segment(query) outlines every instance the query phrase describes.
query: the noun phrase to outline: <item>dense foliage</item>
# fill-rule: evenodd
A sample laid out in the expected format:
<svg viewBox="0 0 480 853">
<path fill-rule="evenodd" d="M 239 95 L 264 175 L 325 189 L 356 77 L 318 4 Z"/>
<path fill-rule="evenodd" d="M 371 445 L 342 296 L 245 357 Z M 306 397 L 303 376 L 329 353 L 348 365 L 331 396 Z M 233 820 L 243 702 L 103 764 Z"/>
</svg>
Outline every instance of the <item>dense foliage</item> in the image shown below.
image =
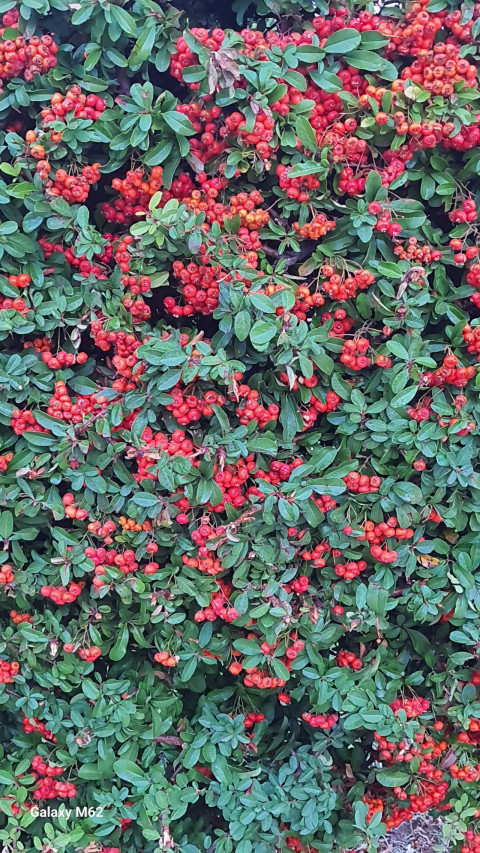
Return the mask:
<svg viewBox="0 0 480 853">
<path fill-rule="evenodd" d="M 1 686 L 0 840 L 4 851 L 239 853 L 325 853 L 367 845 L 419 812 L 440 815 L 454 850 L 480 852 L 480 698 L 480 548 L 480 403 L 478 399 L 480 339 L 480 100 L 477 79 L 480 7 L 469 0 L 327 6 L 323 0 L 246 0 L 176 8 L 165 0 L 24 0 L 0 0 L 0 99 L 0 386 Z"/>
</svg>

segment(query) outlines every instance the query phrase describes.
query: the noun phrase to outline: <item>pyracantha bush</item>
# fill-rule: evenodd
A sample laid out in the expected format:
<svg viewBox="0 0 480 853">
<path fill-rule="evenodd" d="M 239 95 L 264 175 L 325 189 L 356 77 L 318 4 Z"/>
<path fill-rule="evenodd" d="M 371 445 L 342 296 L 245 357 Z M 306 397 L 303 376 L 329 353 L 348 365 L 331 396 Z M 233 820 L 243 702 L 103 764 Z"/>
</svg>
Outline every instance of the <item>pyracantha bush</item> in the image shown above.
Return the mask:
<svg viewBox="0 0 480 853">
<path fill-rule="evenodd" d="M 440 818 L 452 852 L 480 851 L 480 709 L 480 399 L 480 98 L 478 86 L 480 4 L 455 0 L 379 3 L 312 0 L 237 0 L 231 5 L 188 0 L 183 8 L 151 1 L 0 0 L 0 62 L 0 582 L 0 841 L 5 851 L 84 853 L 288 853 L 375 849 L 378 838 L 421 812 Z"/>
</svg>

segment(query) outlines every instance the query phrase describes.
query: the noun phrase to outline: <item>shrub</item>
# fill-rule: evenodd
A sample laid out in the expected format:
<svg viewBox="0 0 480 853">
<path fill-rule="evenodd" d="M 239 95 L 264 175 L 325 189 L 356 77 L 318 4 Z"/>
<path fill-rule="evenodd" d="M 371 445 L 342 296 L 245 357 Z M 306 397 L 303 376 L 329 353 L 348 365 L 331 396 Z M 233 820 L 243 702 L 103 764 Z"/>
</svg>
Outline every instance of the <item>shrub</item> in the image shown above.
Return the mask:
<svg viewBox="0 0 480 853">
<path fill-rule="evenodd" d="M 477 75 L 480 5 L 445 1 L 327 6 L 322 0 L 236 0 L 233 8 L 135 0 L 110 3 L 2 0 L 0 211 L 0 368 L 1 704 L 0 839 L 7 851 L 238 853 L 321 852 L 366 846 L 419 812 L 442 816 L 445 835 L 461 853 L 480 850 L 479 778 L 480 516 L 478 361 L 480 346 L 479 178 L 480 104 Z"/>
</svg>

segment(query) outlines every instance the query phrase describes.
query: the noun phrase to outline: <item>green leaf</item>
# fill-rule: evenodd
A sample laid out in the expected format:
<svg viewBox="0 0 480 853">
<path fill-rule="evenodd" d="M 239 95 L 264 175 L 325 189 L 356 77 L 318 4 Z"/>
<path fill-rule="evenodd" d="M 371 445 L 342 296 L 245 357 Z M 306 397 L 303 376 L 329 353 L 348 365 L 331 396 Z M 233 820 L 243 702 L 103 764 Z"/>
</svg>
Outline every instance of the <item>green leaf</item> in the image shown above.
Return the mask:
<svg viewBox="0 0 480 853">
<path fill-rule="evenodd" d="M 69 387 L 77 394 L 84 396 L 88 396 L 100 391 L 99 386 L 94 382 L 86 377 L 80 376 L 75 376 L 70 379 L 68 383 Z"/>
<path fill-rule="evenodd" d="M 397 263 L 391 262 L 378 262 L 378 271 L 380 275 L 384 276 L 388 279 L 398 279 L 403 277 L 403 271 Z"/>
<path fill-rule="evenodd" d="M 350 54 L 353 51 L 361 44 L 361 34 L 356 30 L 349 28 L 345 28 L 334 33 L 328 38 L 323 48 L 326 53 L 332 53 L 340 55 Z"/>
<path fill-rule="evenodd" d="M 275 314 L 275 307 L 272 302 L 267 295 L 254 292 L 250 292 L 248 296 L 249 300 L 254 306 L 254 307 L 262 313 Z"/>
<path fill-rule="evenodd" d="M 154 23 L 149 25 L 147 21 L 143 27 L 141 33 L 130 54 L 128 61 L 128 65 L 132 69 L 141 64 L 150 57 L 152 50 L 154 46 L 157 33 L 156 27 Z"/>
<path fill-rule="evenodd" d="M 365 201 L 368 203 L 376 199 L 377 194 L 382 188 L 382 183 L 381 178 L 377 170 L 373 169 L 369 173 L 367 179 L 365 187 Z"/>
<path fill-rule="evenodd" d="M 144 791 L 150 784 L 143 769 L 133 762 L 127 759 L 117 759 L 113 765 L 113 769 L 116 775 L 122 780 L 136 787 L 141 787 Z"/>
<path fill-rule="evenodd" d="M 280 498 L 278 502 L 279 511 L 281 516 L 290 524 L 294 524 L 299 518 L 300 513 L 298 507 L 294 503 L 290 503 L 286 500 L 284 498 Z"/>
<path fill-rule="evenodd" d="M 295 131 L 302 145 L 307 149 L 313 152 L 318 151 L 318 145 L 316 139 L 315 131 L 309 121 L 305 116 L 300 116 L 296 118 L 295 127 Z"/>
<path fill-rule="evenodd" d="M 382 50 L 389 42 L 389 38 L 376 31 L 365 31 L 361 33 L 361 47 L 373 51 Z"/>
<path fill-rule="evenodd" d="M 290 674 L 285 665 L 282 661 L 275 657 L 270 661 L 270 665 L 276 677 L 286 681 L 290 680 Z"/>
<path fill-rule="evenodd" d="M 406 349 L 403 344 L 396 340 L 392 340 L 387 342 L 387 348 L 389 352 L 403 360 L 408 361 L 409 357 L 408 351 Z"/>
<path fill-rule="evenodd" d="M 418 392 L 418 386 L 411 386 L 403 391 L 392 398 L 391 403 L 392 408 L 402 408 L 412 401 Z"/>
<path fill-rule="evenodd" d="M 13 773 L 8 773 L 8 772 L 4 770 L 0 770 L 0 784 L 8 785 L 12 785 L 13 786 L 15 782 L 15 779 Z"/>
<path fill-rule="evenodd" d="M 324 175 L 327 171 L 325 166 L 322 163 L 314 161 L 296 164 L 289 172 L 289 178 L 300 177 L 313 174 L 320 174 Z"/>
<path fill-rule="evenodd" d="M 110 9 L 113 18 L 119 25 L 122 31 L 126 32 L 129 36 L 135 36 L 137 31 L 135 20 L 123 7 L 117 5 L 111 4 Z"/>
<path fill-rule="evenodd" d="M 97 765 L 98 764 L 81 764 L 78 769 L 78 775 L 81 779 L 90 780 L 97 780 L 102 778 L 102 775 Z"/>
<path fill-rule="evenodd" d="M 191 679 L 195 672 L 197 667 L 197 659 L 194 655 L 187 662 L 181 673 L 180 678 L 182 682 L 187 682 Z"/>
<path fill-rule="evenodd" d="M 318 87 L 329 93 L 334 93 L 342 91 L 342 84 L 340 78 L 335 74 L 327 70 L 320 72 L 314 69 L 310 70 L 310 77 Z"/>
<path fill-rule="evenodd" d="M 9 511 L 3 511 L 0 515 L 0 538 L 6 540 L 12 535 L 13 531 L 13 514 Z"/>
<path fill-rule="evenodd" d="M 408 773 L 394 768 L 384 768 L 377 771 L 376 776 L 377 781 L 382 785 L 389 788 L 401 787 L 409 783 L 410 777 Z"/>
<path fill-rule="evenodd" d="M 235 334 L 239 341 L 243 341 L 247 339 L 251 328 L 252 321 L 251 316 L 247 310 L 241 310 L 235 315 L 234 324 L 234 328 Z"/>
<path fill-rule="evenodd" d="M 250 339 L 253 345 L 257 349 L 262 349 L 274 337 L 278 334 L 278 330 L 276 324 L 267 322 L 265 321 L 257 320 L 254 324 L 250 332 Z"/>
<path fill-rule="evenodd" d="M 386 61 L 380 56 L 372 51 L 359 49 L 349 53 L 348 62 L 349 64 L 358 69 L 374 71 L 380 71 L 385 67 Z"/>
<path fill-rule="evenodd" d="M 316 63 L 320 61 L 324 58 L 325 52 L 322 48 L 312 45 L 301 45 L 296 47 L 295 51 L 295 55 L 298 60 L 307 64 Z"/>
<path fill-rule="evenodd" d="M 159 501 L 156 495 L 143 492 L 139 492 L 133 496 L 133 500 L 138 506 L 145 507 L 149 508 L 157 505 Z"/>
<path fill-rule="evenodd" d="M 165 161 L 171 153 L 173 146 L 173 141 L 165 139 L 160 142 L 151 148 L 145 156 L 144 159 L 145 164 L 151 167 L 159 165 Z"/>
<path fill-rule="evenodd" d="M 114 645 L 110 651 L 109 658 L 114 661 L 119 661 L 125 656 L 128 644 L 129 635 L 129 631 L 128 626 L 124 624 L 121 628 L 119 632 L 118 636 Z"/>
<path fill-rule="evenodd" d="M 423 500 L 423 494 L 421 489 L 416 484 L 409 482 L 398 482 L 394 484 L 393 489 L 394 493 L 398 495 L 402 500 L 408 503 L 414 504 L 418 506 L 422 504 Z"/>
<path fill-rule="evenodd" d="M 162 117 L 169 127 L 173 130 L 175 134 L 182 136 L 189 136 L 195 134 L 195 130 L 190 120 L 184 115 L 175 111 L 168 111 L 163 113 L 162 112 Z"/>
</svg>

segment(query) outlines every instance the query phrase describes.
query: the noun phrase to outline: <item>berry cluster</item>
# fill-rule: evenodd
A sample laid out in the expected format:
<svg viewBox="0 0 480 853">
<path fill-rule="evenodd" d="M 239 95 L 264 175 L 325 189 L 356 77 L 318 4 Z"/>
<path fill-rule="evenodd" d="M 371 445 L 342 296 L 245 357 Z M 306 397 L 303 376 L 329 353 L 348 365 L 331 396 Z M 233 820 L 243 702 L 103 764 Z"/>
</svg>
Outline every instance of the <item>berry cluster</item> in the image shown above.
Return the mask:
<svg viewBox="0 0 480 853">
<path fill-rule="evenodd" d="M 365 270 L 360 270 L 352 275 L 347 276 L 343 276 L 335 272 L 334 268 L 330 265 L 326 265 L 321 268 L 322 275 L 327 279 L 321 283 L 321 287 L 329 297 L 336 301 L 344 301 L 351 298 L 355 298 L 358 290 L 362 291 L 367 289 L 375 280 L 375 276 L 371 273 Z"/>
<path fill-rule="evenodd" d="M 29 718 L 23 716 L 22 721 L 25 733 L 33 733 L 37 732 L 46 740 L 56 743 L 56 738 L 49 729 L 47 729 L 44 723 L 40 721 L 38 717 Z"/>
<path fill-rule="evenodd" d="M 303 464 L 303 459 L 299 457 L 294 459 L 291 463 L 283 462 L 277 459 L 272 461 L 268 471 L 264 471 L 260 469 L 255 473 L 255 477 L 269 483 L 276 485 L 282 482 L 288 481 L 292 473 L 295 469 Z"/>
<path fill-rule="evenodd" d="M 340 556 L 340 551 L 331 547 L 328 542 L 322 541 L 315 546 L 311 551 L 303 551 L 301 555 L 304 560 L 308 562 L 312 561 L 314 566 L 318 568 L 323 568 L 326 564 L 324 557 L 325 554 L 332 553 L 332 556 Z"/>
<path fill-rule="evenodd" d="M 0 473 L 4 473 L 8 470 L 8 465 L 11 461 L 13 457 L 13 452 L 8 452 L 5 454 L 0 455 Z"/>
<path fill-rule="evenodd" d="M 129 288 L 129 294 L 134 296 L 145 293 L 149 293 L 151 290 L 151 278 L 148 276 L 125 275 L 121 277 L 121 281 L 124 286 Z"/>
<path fill-rule="evenodd" d="M 432 402 L 430 398 L 425 398 L 414 407 L 408 407 L 405 412 L 414 420 L 418 423 L 420 423 L 429 419 L 431 412 L 430 406 Z"/>
<path fill-rule="evenodd" d="M 94 94 L 86 95 L 82 93 L 80 85 L 74 84 L 67 91 L 65 95 L 57 92 L 52 95 L 50 101 L 52 106 L 41 111 L 44 126 L 56 120 L 65 120 L 67 115 L 71 114 L 75 117 L 95 121 L 99 119 L 106 108 L 104 99 Z"/>
<path fill-rule="evenodd" d="M 242 192 L 231 197 L 226 205 L 216 200 L 219 190 L 222 186 L 222 182 L 217 178 L 218 188 L 214 186 L 206 190 L 206 184 L 202 184 L 202 190 L 193 190 L 190 195 L 182 198 L 182 202 L 196 213 L 204 212 L 206 222 L 209 226 L 216 222 L 223 230 L 225 218 L 232 218 L 238 214 L 240 221 L 240 227 L 238 235 L 248 250 L 254 250 L 262 246 L 258 238 L 258 230 L 266 226 L 270 218 L 268 211 L 258 207 L 263 201 L 263 195 L 257 190 L 253 190 L 248 193 Z M 242 228 L 251 232 L 249 240 L 244 239 L 245 234 Z M 215 179 L 209 182 L 214 185 Z"/>
<path fill-rule="evenodd" d="M 192 422 L 197 421 L 203 416 L 210 417 L 214 414 L 213 405 L 221 407 L 225 404 L 225 397 L 217 392 L 212 390 L 207 390 L 201 398 L 178 385 L 172 389 L 170 393 L 173 399 L 172 403 L 166 405 L 166 409 L 171 412 L 180 425 L 187 425 Z"/>
<path fill-rule="evenodd" d="M 69 175 L 64 169 L 57 169 L 53 180 L 49 178 L 51 167 L 47 160 L 42 159 L 37 164 L 36 169 L 40 177 L 45 183 L 45 188 L 47 197 L 61 197 L 70 204 L 81 203 L 85 202 L 88 197 L 92 185 L 98 182 L 101 176 L 100 171 L 100 164 L 96 163 L 82 167 L 81 173 Z"/>
<path fill-rule="evenodd" d="M 430 245 L 426 244 L 422 246 L 418 246 L 418 239 L 415 237 L 411 237 L 407 240 L 405 245 L 400 244 L 394 247 L 394 254 L 401 260 L 405 260 L 412 261 L 416 264 L 427 265 L 431 262 L 441 260 L 442 256 L 442 251 L 433 249 Z"/>
<path fill-rule="evenodd" d="M 292 581 L 291 586 L 294 591 L 297 595 L 305 594 L 308 590 L 309 586 L 309 578 L 304 575 L 300 575 L 296 580 Z"/>
<path fill-rule="evenodd" d="M 476 87 L 477 75 L 477 67 L 469 63 L 468 59 L 460 57 L 460 47 L 454 44 L 439 42 L 433 46 L 433 50 L 422 52 L 411 65 L 404 68 L 401 73 L 401 80 L 410 79 L 421 86 L 434 95 L 442 95 L 449 98 L 454 92 L 454 84 L 461 82 L 468 88 Z"/>
<path fill-rule="evenodd" d="M 222 491 L 222 501 L 214 506 L 210 501 L 209 509 L 218 513 L 225 511 L 226 504 L 231 504 L 236 510 L 244 505 L 249 494 L 245 495 L 244 489 L 244 485 L 256 467 L 255 459 L 253 454 L 250 454 L 243 459 L 239 459 L 235 465 L 227 465 L 221 468 L 216 464 L 213 479 Z M 259 471 L 255 474 L 256 478 L 261 478 L 262 472 Z"/>
<path fill-rule="evenodd" d="M 230 283 L 233 277 L 220 268 L 207 265 L 201 266 L 193 262 L 186 265 L 180 261 L 174 261 L 173 266 L 173 274 L 182 284 L 182 294 L 186 303 L 183 307 L 178 305 L 172 297 L 165 297 L 164 306 L 167 312 L 177 317 L 182 316 L 190 316 L 195 313 L 206 315 L 211 315 L 218 306 L 219 302 L 219 287 L 221 282 Z M 235 279 L 244 281 L 238 273 Z"/>
<path fill-rule="evenodd" d="M 256 723 L 265 721 L 265 717 L 263 714 L 250 712 L 245 717 L 243 724 L 245 729 L 252 728 Z"/>
<path fill-rule="evenodd" d="M 475 245 L 464 247 L 464 241 L 458 238 L 452 238 L 449 243 L 451 248 L 457 252 L 454 257 L 454 261 L 457 266 L 464 266 L 469 261 L 478 257 L 479 253 L 479 248 Z M 475 274 L 478 270 L 474 270 L 474 276 L 467 276 L 467 282 L 476 286 L 475 281 L 477 277 Z M 478 264 L 472 264 L 469 271 L 470 274 L 472 270 L 476 265 L 478 268 Z"/>
<path fill-rule="evenodd" d="M 307 313 L 314 308 L 323 306 L 325 302 L 323 295 L 319 292 L 312 292 L 308 286 L 304 285 L 300 285 L 295 294 L 295 302 L 291 309 L 289 309 L 289 313 L 293 314 L 300 321 L 305 321 L 307 318 Z M 276 285 L 272 286 L 268 286 L 265 291 L 269 297 L 285 288 L 281 285 Z M 283 306 L 279 306 L 275 309 L 277 316 L 282 316 L 286 314 L 286 310 Z"/>
<path fill-rule="evenodd" d="M 176 52 L 172 54 L 170 61 L 170 72 L 174 78 L 183 83 L 183 70 L 191 65 L 197 64 L 197 56 L 191 50 L 183 37 L 179 37 L 176 43 Z M 210 36 L 206 29 L 202 28 L 192 28 L 190 33 L 204 45 L 212 50 L 217 51 L 221 48 L 225 35 L 224 31 L 220 28 L 214 29 Z M 189 88 L 195 91 L 199 87 L 199 83 L 188 83 Z"/>
<path fill-rule="evenodd" d="M 279 187 L 285 191 L 288 198 L 295 199 L 299 202 L 308 202 L 312 193 L 320 187 L 320 180 L 314 175 L 295 177 L 288 176 L 292 168 L 279 164 L 276 169 L 276 174 L 279 179 Z M 335 222 L 329 223 L 325 214 L 318 214 L 310 225 L 310 231 L 316 222 L 319 232 L 317 237 L 306 233 L 301 235 L 317 239 L 328 231 L 335 227 Z M 326 228 L 322 231 L 322 224 Z M 294 227 L 299 225 L 294 223 Z"/>
<path fill-rule="evenodd" d="M 68 393 L 64 382 L 59 380 L 55 384 L 55 390 L 53 396 L 50 398 L 47 411 L 50 416 L 59 420 L 70 421 L 75 424 L 82 423 L 85 417 L 93 414 L 98 415 L 104 412 L 109 403 L 104 395 L 94 394 L 87 396 L 77 396 L 77 403 L 72 403 L 72 400 Z"/>
<path fill-rule="evenodd" d="M 13 286 L 22 289 L 28 287 L 31 283 L 31 279 L 30 275 L 26 274 L 21 274 L 17 275 L 8 275 L 8 282 Z"/>
<path fill-rule="evenodd" d="M 453 385 L 457 387 L 464 387 L 476 374 L 476 368 L 473 366 L 464 367 L 459 365 L 459 358 L 452 354 L 444 357 L 442 366 L 432 373 L 426 371 L 423 375 L 423 381 L 429 387 L 443 387 L 446 385 Z"/>
<path fill-rule="evenodd" d="M 195 612 L 194 617 L 195 622 L 200 623 L 205 621 L 214 621 L 217 617 L 228 623 L 232 623 L 239 615 L 238 610 L 231 606 L 228 597 L 233 590 L 232 586 L 221 581 L 216 580 L 220 587 L 220 591 L 213 594 L 209 605 L 204 609 Z"/>
<path fill-rule="evenodd" d="M 4 586 L 13 583 L 15 579 L 15 575 L 10 564 L 5 563 L 1 566 L 0 573 L 0 586 Z"/>
<path fill-rule="evenodd" d="M 170 438 L 163 433 L 153 433 L 151 428 L 147 427 L 142 434 L 142 443 L 141 450 L 132 449 L 132 456 L 135 460 L 138 466 L 138 472 L 134 476 L 138 483 L 145 479 L 157 479 L 157 475 L 155 470 L 149 470 L 157 463 L 159 456 L 159 451 L 163 451 L 170 456 L 180 456 L 189 458 L 194 466 L 198 466 L 199 462 L 192 458 L 191 455 L 194 450 L 194 446 L 192 441 L 186 437 L 185 433 L 181 430 L 176 430 L 171 434 Z"/>
<path fill-rule="evenodd" d="M 476 833 L 471 829 L 466 831 L 465 838 L 466 844 L 462 845 L 461 849 L 461 853 L 480 853 L 480 833 Z"/>
<path fill-rule="evenodd" d="M 86 519 L 88 516 L 87 510 L 78 508 L 75 505 L 75 501 L 74 497 L 72 493 L 67 493 L 63 496 L 62 501 L 65 509 L 64 510 L 66 518 L 75 519 L 81 521 Z"/>
<path fill-rule="evenodd" d="M 264 111 L 260 111 L 255 117 L 255 123 L 251 132 L 244 129 L 245 121 L 244 117 L 239 113 L 234 113 L 227 117 L 225 124 L 227 128 L 230 132 L 234 131 L 234 126 L 233 117 L 241 116 L 241 123 L 237 124 L 237 128 L 240 132 L 240 140 L 242 145 L 246 147 L 254 146 L 255 150 L 262 160 L 266 161 L 270 159 L 274 150 L 270 143 L 274 134 L 275 122 L 272 116 L 267 115 Z"/>
<path fill-rule="evenodd" d="M 371 545 L 378 545 L 383 543 L 389 538 L 395 538 L 398 540 L 404 540 L 414 537 L 414 530 L 410 528 L 401 528 L 396 517 L 393 516 L 388 518 L 386 522 L 376 523 L 370 520 L 366 521 L 363 527 L 364 533 L 358 537 L 358 541 L 366 541 Z M 344 532 L 347 533 L 347 528 L 344 528 Z"/>
<path fill-rule="evenodd" d="M 112 203 L 108 202 L 102 203 L 102 214 L 107 222 L 122 224 L 129 224 L 134 221 L 138 215 L 146 212 L 152 196 L 161 189 L 163 170 L 161 166 L 154 166 L 151 171 L 148 180 L 145 174 L 144 169 L 140 167 L 134 170 L 128 171 L 124 179 L 114 178 L 112 182 L 112 188 L 121 195 L 119 199 L 115 199 Z M 190 181 L 188 187 L 193 186 Z"/>
<path fill-rule="evenodd" d="M 0 684 L 6 684 L 13 683 L 13 677 L 19 673 L 20 667 L 19 663 L 15 661 L 11 662 L 8 662 L 0 658 Z"/>
<path fill-rule="evenodd" d="M 21 298 L 0 297 L 0 311 L 7 310 L 13 310 L 24 315 L 24 316 L 28 313 L 28 309 L 25 301 Z"/>
<path fill-rule="evenodd" d="M 366 494 L 378 491 L 382 482 L 380 477 L 376 476 L 360 475 L 357 471 L 353 471 L 342 478 L 346 485 L 349 491 L 356 493 L 361 493 Z"/>
<path fill-rule="evenodd" d="M 338 184 L 338 188 L 341 194 L 346 194 L 352 197 L 360 195 L 364 192 L 367 178 L 366 176 L 356 176 L 352 167 L 345 167 L 340 174 Z M 366 142 L 364 148 L 366 148 Z"/>
<path fill-rule="evenodd" d="M 42 586 L 41 591 L 42 596 L 46 598 L 50 598 L 54 603 L 60 606 L 72 603 L 78 598 L 85 586 L 85 582 L 80 582 L 78 583 L 70 583 L 68 587 L 62 586 L 57 587 L 48 585 Z"/>
<path fill-rule="evenodd" d="M 50 35 L 26 37 L 18 35 L 14 40 L 8 38 L 0 40 L 0 79 L 7 80 L 23 76 L 26 82 L 31 82 L 37 74 L 45 74 L 57 64 L 57 45 Z M 19 11 L 14 9 L 5 13 L 2 17 L 2 25 L 0 32 L 2 36 L 6 29 L 18 29 Z"/>
<path fill-rule="evenodd" d="M 302 715 L 302 719 L 314 728 L 319 728 L 324 731 L 330 730 L 335 727 L 338 721 L 338 716 L 335 714 L 314 714 L 310 712 L 304 712 Z"/>
<path fill-rule="evenodd" d="M 113 381 L 112 388 L 118 392 L 125 392 L 129 390 L 134 390 L 140 379 L 144 368 L 135 352 L 142 343 L 133 333 L 124 331 L 106 331 L 101 320 L 94 320 L 90 327 L 92 337 L 96 346 L 104 352 L 109 351 L 113 345 L 114 353 L 111 363 L 121 378 Z"/>
<path fill-rule="evenodd" d="M 329 337 L 338 337 L 336 338 L 344 337 L 351 329 L 355 325 L 355 320 L 347 315 L 345 310 L 342 308 L 334 310 L 333 314 L 329 312 L 325 312 L 322 316 L 322 324 L 330 320 L 333 320 L 332 326 L 329 332 Z"/>
<path fill-rule="evenodd" d="M 170 668 L 176 666 L 180 658 L 176 655 L 172 655 L 166 651 L 161 651 L 154 654 L 154 659 L 156 662 L 161 664 L 166 667 Z"/>
<path fill-rule="evenodd" d="M 386 207 L 382 208 L 382 205 L 378 202 L 371 202 L 368 207 L 368 212 L 378 217 L 377 221 L 374 226 L 375 230 L 381 233 L 385 233 L 394 238 L 399 236 L 402 231 L 402 226 L 398 223 L 391 221 L 392 211 Z"/>
<path fill-rule="evenodd" d="M 391 708 L 396 715 L 398 715 L 399 710 L 403 710 L 405 713 L 408 719 L 414 719 L 427 711 L 430 706 L 430 702 L 425 699 L 420 699 L 415 697 L 411 699 L 410 698 L 396 699 L 390 705 Z"/>
<path fill-rule="evenodd" d="M 78 654 L 81 659 L 89 663 L 92 663 L 101 656 L 101 650 L 98 646 L 94 646 L 87 648 L 82 648 L 78 650 Z"/>
<path fill-rule="evenodd" d="M 394 563 L 398 559 L 398 555 L 396 551 L 387 548 L 383 548 L 378 545 L 374 545 L 370 547 L 370 552 L 373 558 L 379 562 L 385 564 L 389 564 Z"/>
<path fill-rule="evenodd" d="M 113 549 L 108 550 L 103 547 L 95 548 L 88 546 L 85 550 L 85 556 L 94 563 L 95 576 L 92 582 L 93 586 L 98 590 L 104 585 L 103 577 L 107 571 L 107 567 L 114 567 L 123 574 L 126 575 L 137 570 L 139 566 L 134 550 L 128 549 L 121 553 Z"/>
<path fill-rule="evenodd" d="M 54 779 L 49 775 L 39 778 L 39 773 L 32 774 L 38 779 L 37 786 L 33 792 L 34 799 L 41 800 L 58 798 L 74 798 L 77 794 L 77 788 L 71 783 L 64 783 Z M 59 768 L 61 774 L 65 768 Z"/>
<path fill-rule="evenodd" d="M 355 671 L 360 671 L 363 666 L 362 660 L 356 657 L 356 655 L 352 652 L 348 652 L 341 650 L 337 655 L 335 659 L 338 666 L 344 668 L 349 668 Z"/>
<path fill-rule="evenodd" d="M 54 357 L 50 350 L 44 350 L 42 353 L 42 361 L 52 370 L 56 370 L 65 367 L 69 367 L 75 364 L 84 364 L 88 359 L 88 354 L 84 352 L 71 353 L 61 350 L 60 349 Z"/>
<path fill-rule="evenodd" d="M 10 617 L 15 625 L 24 623 L 33 624 L 33 617 L 29 614 L 21 614 L 14 610 L 10 611 Z"/>
<path fill-rule="evenodd" d="M 299 222 L 294 222 L 293 225 L 294 230 L 301 236 L 308 239 L 318 240 L 330 231 L 334 229 L 336 224 L 334 220 L 329 220 L 326 215 L 322 213 L 319 213 L 310 221 L 301 226 Z"/>
<path fill-rule="evenodd" d="M 455 209 L 448 214 L 449 218 L 452 223 L 457 224 L 468 222 L 472 222 L 477 219 L 478 213 L 475 200 L 471 199 L 465 199 L 462 203 L 461 207 Z"/>
<path fill-rule="evenodd" d="M 286 681 L 276 676 L 271 676 L 257 669 L 257 667 L 253 667 L 246 671 L 247 673 L 242 683 L 247 687 L 255 687 L 259 689 L 269 689 L 281 687 L 285 685 Z"/>
<path fill-rule="evenodd" d="M 15 409 L 12 414 L 11 421 L 11 426 L 16 435 L 22 435 L 24 431 L 46 433 L 48 430 L 40 426 L 32 412 L 29 410 L 23 410 Z"/>
<path fill-rule="evenodd" d="M 202 163 L 206 163 L 211 159 L 221 154 L 226 149 L 226 141 L 216 138 L 218 128 L 214 121 L 221 116 L 221 109 L 216 105 L 209 108 L 203 106 L 198 102 L 192 102 L 187 104 L 181 104 L 177 105 L 176 110 L 189 118 L 200 137 L 200 138 L 190 138 L 190 150 L 192 155 Z M 219 132 L 221 136 L 225 135 L 225 128 L 221 126 Z"/>
<path fill-rule="evenodd" d="M 40 755 L 36 755 L 33 759 L 31 763 L 32 768 L 35 773 L 42 776 L 47 776 L 52 777 L 60 775 L 64 772 L 64 768 L 46 764 Z"/>
<path fill-rule="evenodd" d="M 342 347 L 340 358 L 341 363 L 350 369 L 356 371 L 360 371 L 371 365 L 371 358 L 366 355 L 370 347 L 370 342 L 365 337 L 362 337 L 351 340 L 346 340 Z"/>
<path fill-rule="evenodd" d="M 86 258 L 86 254 L 79 255 L 75 254 L 75 247 L 68 247 L 65 250 L 61 244 L 54 244 L 48 241 L 44 237 L 40 237 L 38 241 L 47 260 L 54 253 L 59 253 L 63 255 L 69 266 L 73 267 L 84 277 L 88 277 L 91 273 L 99 280 L 106 280 L 105 268 L 113 258 L 113 248 L 112 243 L 114 239 L 113 235 L 108 233 L 103 233 L 103 237 L 106 243 L 100 253 L 94 252 L 94 258 L 99 259 L 95 262 Z"/>
<path fill-rule="evenodd" d="M 344 564 L 339 564 L 335 565 L 334 570 L 336 576 L 341 578 L 345 581 L 350 581 L 359 576 L 361 572 L 367 568 L 367 564 L 363 559 L 358 561 L 350 561 Z"/>
<path fill-rule="evenodd" d="M 194 568 L 213 577 L 225 571 L 220 559 L 201 555 L 197 557 L 188 557 L 187 555 L 183 555 L 182 560 L 183 564 L 191 568 Z"/>
<path fill-rule="evenodd" d="M 258 421 L 259 428 L 265 428 L 267 424 L 278 420 L 280 410 L 278 405 L 270 404 L 266 409 L 259 400 L 260 396 L 259 392 L 253 389 L 250 389 L 248 385 L 241 385 L 238 389 L 238 393 L 241 398 L 245 398 L 244 405 L 238 407 L 236 411 L 242 425 L 247 425 L 254 420 Z"/>
<path fill-rule="evenodd" d="M 142 523 L 135 522 L 135 519 L 127 518 L 124 516 L 120 516 L 118 520 L 120 526 L 124 532 L 138 532 L 145 531 L 149 532 L 153 529 L 150 521 L 146 521 Z M 88 530 L 100 536 L 104 536 L 105 531 L 109 535 L 111 528 L 107 528 L 107 525 L 113 524 L 113 529 L 115 529 L 115 522 L 106 522 L 104 526 L 100 527 L 100 529 L 95 529 L 95 525 L 100 525 L 100 522 L 94 522 L 88 525 Z"/>
<path fill-rule="evenodd" d="M 474 354 L 480 354 L 480 326 L 477 326 L 472 329 L 471 324 L 466 324 L 462 331 L 463 340 L 467 345 L 468 352 Z"/>
</svg>

